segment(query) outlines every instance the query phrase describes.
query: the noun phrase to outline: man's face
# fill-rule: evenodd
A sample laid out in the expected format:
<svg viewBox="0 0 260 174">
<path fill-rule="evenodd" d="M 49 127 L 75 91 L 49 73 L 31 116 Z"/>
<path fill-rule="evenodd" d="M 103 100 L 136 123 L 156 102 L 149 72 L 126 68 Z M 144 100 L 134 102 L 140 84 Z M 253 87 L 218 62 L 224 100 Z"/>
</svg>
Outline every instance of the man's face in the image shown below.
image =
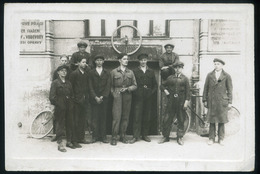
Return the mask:
<svg viewBox="0 0 260 174">
<path fill-rule="evenodd" d="M 61 65 L 65 65 L 69 62 L 68 61 L 67 57 L 63 57 L 60 59 Z"/>
<path fill-rule="evenodd" d="M 218 71 L 222 70 L 223 68 L 223 64 L 219 62 L 214 62 L 215 70 Z"/>
<path fill-rule="evenodd" d="M 141 68 L 142 67 L 146 67 L 147 65 L 147 58 L 141 58 L 143 59 L 139 60 Z"/>
<path fill-rule="evenodd" d="M 79 51 L 81 52 L 85 52 L 86 48 L 85 46 L 81 46 L 80 48 L 79 46 Z"/>
<path fill-rule="evenodd" d="M 127 66 L 128 64 L 128 56 L 126 55 L 121 59 L 119 61 L 122 66 Z"/>
<path fill-rule="evenodd" d="M 83 69 L 85 69 L 86 65 L 86 59 L 82 59 L 79 63 L 79 67 Z"/>
<path fill-rule="evenodd" d="M 100 58 L 99 58 L 95 60 L 96 67 L 102 67 L 102 66 L 104 62 L 104 60 Z"/>
<path fill-rule="evenodd" d="M 183 67 L 177 66 L 175 68 L 174 66 L 175 73 L 179 74 L 182 73 Z"/>
<path fill-rule="evenodd" d="M 166 49 L 166 51 L 168 54 L 172 52 L 173 51 L 173 47 L 169 46 L 168 46 L 164 49 Z"/>
<path fill-rule="evenodd" d="M 66 77 L 67 73 L 67 72 L 66 68 L 64 68 L 58 71 L 59 76 L 64 77 Z"/>
</svg>

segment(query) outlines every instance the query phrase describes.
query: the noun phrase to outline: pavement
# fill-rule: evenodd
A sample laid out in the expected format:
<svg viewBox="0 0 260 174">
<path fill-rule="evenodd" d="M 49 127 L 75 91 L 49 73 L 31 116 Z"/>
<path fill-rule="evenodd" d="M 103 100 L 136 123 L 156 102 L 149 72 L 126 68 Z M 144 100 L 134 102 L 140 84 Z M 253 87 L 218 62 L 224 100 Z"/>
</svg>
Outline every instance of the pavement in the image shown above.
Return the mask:
<svg viewBox="0 0 260 174">
<path fill-rule="evenodd" d="M 16 138 L 16 144 L 10 144 L 6 143 L 6 170 L 11 171 L 92 171 L 195 171 L 218 171 L 222 170 L 229 171 L 243 170 L 245 166 L 243 159 L 244 155 L 243 151 L 245 147 L 243 141 L 241 141 L 241 132 L 225 138 L 225 145 L 221 146 L 220 144 L 216 143 L 211 146 L 207 144 L 208 138 L 199 136 L 195 133 L 189 132 L 184 136 L 184 146 L 177 145 L 175 133 L 171 133 L 170 143 L 158 144 L 158 142 L 163 136 L 148 136 L 153 140 L 149 143 L 141 140 L 133 144 L 125 144 L 118 142 L 117 146 L 113 146 L 99 142 L 92 144 L 82 144 L 83 148 L 75 149 L 66 148 L 67 152 L 63 153 L 57 150 L 57 143 L 50 141 L 52 137 L 46 137 L 42 139 L 37 139 L 31 138 L 26 134 L 19 134 Z M 91 135 L 86 135 L 87 139 L 90 139 Z M 131 139 L 130 135 L 127 139 Z M 108 136 L 109 140 L 112 137 Z"/>
</svg>

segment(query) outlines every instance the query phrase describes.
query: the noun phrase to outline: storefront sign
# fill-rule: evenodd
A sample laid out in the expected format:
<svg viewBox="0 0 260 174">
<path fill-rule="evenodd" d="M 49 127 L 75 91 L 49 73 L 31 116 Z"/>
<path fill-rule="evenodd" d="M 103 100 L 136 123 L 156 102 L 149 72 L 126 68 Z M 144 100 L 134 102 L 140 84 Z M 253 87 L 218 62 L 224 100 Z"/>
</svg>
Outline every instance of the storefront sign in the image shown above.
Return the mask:
<svg viewBox="0 0 260 174">
<path fill-rule="evenodd" d="M 43 20 L 22 20 L 21 23 L 21 28 L 20 47 L 20 51 L 27 52 L 27 51 L 40 52 L 45 51 L 45 21 Z"/>
</svg>

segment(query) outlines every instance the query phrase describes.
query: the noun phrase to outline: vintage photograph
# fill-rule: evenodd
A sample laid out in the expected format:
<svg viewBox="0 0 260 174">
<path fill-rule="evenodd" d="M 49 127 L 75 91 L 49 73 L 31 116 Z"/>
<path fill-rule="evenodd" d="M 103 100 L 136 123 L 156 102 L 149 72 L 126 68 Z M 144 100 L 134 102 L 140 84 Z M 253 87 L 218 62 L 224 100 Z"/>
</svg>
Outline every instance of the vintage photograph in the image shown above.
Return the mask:
<svg viewBox="0 0 260 174">
<path fill-rule="evenodd" d="M 5 171 L 12 171 L 254 171 L 255 161 L 254 64 L 254 6 L 250 4 L 176 4 L 128 3 L 114 4 L 104 3 L 99 4 L 89 3 L 32 4 L 5 3 L 4 29 L 5 125 Z"/>
</svg>

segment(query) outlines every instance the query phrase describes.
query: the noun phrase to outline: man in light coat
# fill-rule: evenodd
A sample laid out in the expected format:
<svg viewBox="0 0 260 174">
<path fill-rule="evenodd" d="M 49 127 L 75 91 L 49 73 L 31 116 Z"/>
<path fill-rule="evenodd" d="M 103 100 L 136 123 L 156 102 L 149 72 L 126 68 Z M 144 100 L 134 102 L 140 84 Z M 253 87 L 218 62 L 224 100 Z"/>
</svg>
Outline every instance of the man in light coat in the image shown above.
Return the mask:
<svg viewBox="0 0 260 174">
<path fill-rule="evenodd" d="M 231 76 L 223 70 L 223 65 L 224 67 L 225 63 L 222 59 L 215 58 L 213 61 L 214 63 L 215 69 L 207 75 L 203 93 L 203 102 L 205 107 L 208 108 L 207 119 L 207 120 L 210 124 L 209 131 L 209 139 L 208 144 L 211 145 L 215 142 L 216 130 L 216 123 L 218 123 L 218 141 L 220 145 L 224 145 L 223 140 L 224 140 L 225 132 L 224 124 L 228 122 L 227 114 L 228 110 L 231 106 L 232 102 L 232 89 L 233 89 Z"/>
</svg>

